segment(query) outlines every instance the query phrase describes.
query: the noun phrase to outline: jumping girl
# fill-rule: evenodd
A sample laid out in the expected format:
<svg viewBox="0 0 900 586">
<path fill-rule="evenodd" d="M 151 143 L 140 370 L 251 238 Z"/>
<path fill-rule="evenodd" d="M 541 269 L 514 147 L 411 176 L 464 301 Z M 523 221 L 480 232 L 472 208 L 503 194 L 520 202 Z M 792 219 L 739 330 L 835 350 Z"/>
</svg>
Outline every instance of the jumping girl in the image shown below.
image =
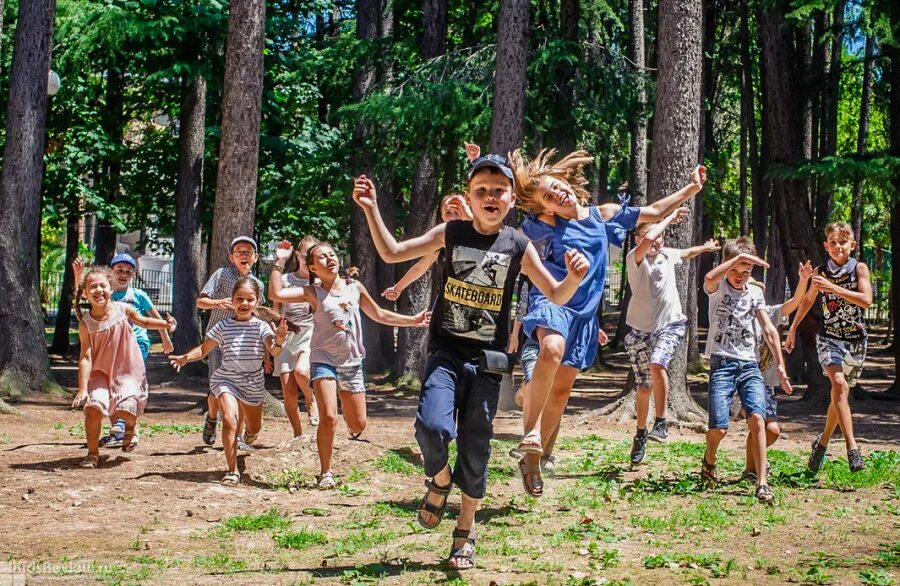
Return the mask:
<svg viewBox="0 0 900 586">
<path fill-rule="evenodd" d="M 427 327 L 431 312 L 424 311 L 412 316 L 405 316 L 380 308 L 373 300 L 363 285 L 350 277 L 344 278 L 339 277 L 340 264 L 334 248 L 328 243 L 315 244 L 307 250 L 306 261 L 309 270 L 321 283 L 317 285 L 287 290 L 282 288 L 280 275 L 291 252 L 291 244 L 284 240 L 278 246 L 269 286 L 269 295 L 275 302 L 308 303 L 313 314 L 313 332 L 310 357 L 312 382 L 320 412 L 320 424 L 317 431 L 317 445 L 320 462 L 320 474 L 317 478 L 318 488 L 333 488 L 336 484 L 332 468 L 333 445 L 337 426 L 337 400 L 339 395 L 345 421 L 352 437 L 358 437 L 366 427 L 365 387 L 363 377 L 363 361 L 365 354 L 362 338 L 360 310 L 376 322 L 395 327 Z"/>
<path fill-rule="evenodd" d="M 527 360 L 534 361 L 533 374 L 525 393 L 523 409 L 524 436 L 519 446 L 523 456 L 519 463 L 525 491 L 534 496 L 541 496 L 543 488 L 540 464 L 542 455 L 548 458 L 577 373 L 591 366 L 596 356 L 600 334 L 597 311 L 605 285 L 608 244 L 622 245 L 625 232 L 633 230 L 638 222 L 658 222 L 700 191 L 705 180 L 705 167 L 696 167 L 690 183 L 679 191 L 645 207 L 623 207 L 617 204 L 587 205 L 590 195 L 585 188 L 587 181 L 582 168 L 593 160 L 588 153 L 578 150 L 553 163 L 554 150 L 544 150 L 532 161 L 526 161 L 520 149 L 511 154 L 518 204 L 533 216 L 522 223 L 522 230 L 532 240 L 547 240 L 545 266 L 557 280 L 566 274 L 565 252 L 574 248 L 581 251 L 589 258 L 590 268 L 574 296 L 564 305 L 555 305 L 536 289 L 531 290 L 529 312 L 522 321 L 522 328 L 537 347 L 532 352 L 522 351 L 523 369 L 528 370 Z"/>
<path fill-rule="evenodd" d="M 148 388 L 143 358 L 131 324 L 145 328 L 173 332 L 177 322 L 168 314 L 165 320 L 144 317 L 133 307 L 124 303 L 112 301 L 112 271 L 106 266 L 95 266 L 86 270 L 75 299 L 85 297 L 90 304 L 90 312 L 83 316 L 76 302 L 79 324 L 80 355 L 78 373 L 78 391 L 72 403 L 73 408 L 84 407 L 88 454 L 80 463 L 81 468 L 95 468 L 99 466 L 99 443 L 103 419 L 111 416 L 124 421 L 123 452 L 131 452 L 136 445 L 133 441 L 137 419 L 142 413 L 147 402 Z"/>
<path fill-rule="evenodd" d="M 261 290 L 257 280 L 250 276 L 239 277 L 232 290 L 231 303 L 235 316 L 218 321 L 208 332 L 203 343 L 185 354 L 170 357 L 171 364 L 178 370 L 187 363 L 200 360 L 216 348 L 220 348 L 222 359 L 221 364 L 210 377 L 210 392 L 222 416 L 223 428 L 222 440 L 228 469 L 221 482 L 227 485 L 238 485 L 242 479 L 237 467 L 237 446 L 238 424 L 241 420 L 247 422 L 243 440 L 249 445 L 253 443 L 261 432 L 263 411 L 264 387 L 263 360 L 267 351 L 276 357 L 281 353 L 287 334 L 286 320 L 282 318 L 276 331 L 267 323 L 254 315 L 261 296 Z"/>
<path fill-rule="evenodd" d="M 295 437 L 299 437 L 302 433 L 298 400 L 298 389 L 303 393 L 310 425 L 317 426 L 319 422 L 318 408 L 309 382 L 310 370 L 309 355 L 312 336 L 313 318 L 308 303 L 281 303 L 275 302 L 273 307 L 284 315 L 288 329 L 288 333 L 283 350 L 275 360 L 275 370 L 281 380 L 285 409 Z M 282 275 L 282 289 L 300 288 L 311 284 L 310 275 L 305 258 L 310 247 L 320 242 L 312 236 L 305 236 L 298 244 L 294 257 L 297 264 L 296 271 Z"/>
</svg>

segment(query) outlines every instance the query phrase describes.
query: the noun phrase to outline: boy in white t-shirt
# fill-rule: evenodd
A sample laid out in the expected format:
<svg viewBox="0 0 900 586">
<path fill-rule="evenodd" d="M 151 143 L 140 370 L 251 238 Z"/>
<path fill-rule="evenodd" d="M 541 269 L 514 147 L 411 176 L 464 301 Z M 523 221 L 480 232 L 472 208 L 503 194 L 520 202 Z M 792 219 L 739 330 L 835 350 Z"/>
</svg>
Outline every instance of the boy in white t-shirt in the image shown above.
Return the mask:
<svg viewBox="0 0 900 586">
<path fill-rule="evenodd" d="M 665 229 L 672 223 L 678 223 L 689 214 L 688 208 L 679 208 L 658 223 L 640 225 L 636 230 L 636 247 L 626 257 L 627 276 L 633 295 L 629 305 L 626 323 L 631 329 L 625 340 L 637 386 L 636 401 L 637 428 L 631 451 L 631 465 L 640 464 L 644 459 L 647 439 L 665 443 L 669 437 L 665 418 L 669 384 L 667 367 L 676 350 L 685 338 L 686 322 L 676 284 L 675 267 L 705 252 L 719 251 L 718 242 L 711 240 L 702 245 L 681 250 L 663 247 Z M 646 429 L 651 391 L 655 402 L 655 422 L 649 434 Z"/>
<path fill-rule="evenodd" d="M 761 502 L 770 503 L 775 498 L 767 484 L 767 471 L 765 425 L 765 387 L 759 364 L 755 321 L 759 323 L 765 340 L 772 352 L 776 363 L 782 387 L 789 393 L 792 389 L 784 369 L 779 336 L 765 309 L 765 301 L 760 288 L 748 286 L 753 265 L 767 267 L 767 263 L 755 256 L 755 247 L 747 237 L 726 241 L 723 250 L 723 262 L 707 274 L 704 281 L 704 290 L 709 297 L 709 329 L 705 354 L 710 355 L 710 368 L 708 401 L 709 421 L 700 479 L 709 485 L 715 485 L 718 481 L 715 470 L 718 446 L 727 433 L 731 400 L 735 393 L 739 395 L 747 419 L 756 466 L 758 472 L 756 496 Z"/>
</svg>

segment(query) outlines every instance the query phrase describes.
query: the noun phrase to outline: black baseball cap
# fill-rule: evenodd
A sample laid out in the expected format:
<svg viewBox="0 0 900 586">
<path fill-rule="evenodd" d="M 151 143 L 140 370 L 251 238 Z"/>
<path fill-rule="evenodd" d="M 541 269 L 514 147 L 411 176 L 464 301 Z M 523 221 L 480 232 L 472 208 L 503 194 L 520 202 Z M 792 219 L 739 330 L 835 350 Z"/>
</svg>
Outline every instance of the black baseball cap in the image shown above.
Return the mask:
<svg viewBox="0 0 900 586">
<path fill-rule="evenodd" d="M 515 188 L 515 182 L 514 175 L 506 156 L 495 154 L 489 154 L 480 157 L 473 161 L 468 171 L 467 179 L 469 182 L 478 170 L 485 168 L 494 168 L 498 170 L 511 181 Z"/>
</svg>

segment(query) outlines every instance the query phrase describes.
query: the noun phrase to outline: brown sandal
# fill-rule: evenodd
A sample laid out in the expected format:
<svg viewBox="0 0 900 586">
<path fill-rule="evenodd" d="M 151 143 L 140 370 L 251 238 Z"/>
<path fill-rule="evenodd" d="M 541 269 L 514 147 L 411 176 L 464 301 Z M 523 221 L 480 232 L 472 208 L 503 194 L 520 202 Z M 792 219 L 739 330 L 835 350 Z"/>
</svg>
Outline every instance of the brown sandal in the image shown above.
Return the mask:
<svg viewBox="0 0 900 586">
<path fill-rule="evenodd" d="M 439 486 L 432 480 L 426 479 L 424 484 L 428 491 L 421 501 L 417 514 L 417 521 L 423 528 L 430 529 L 436 528 L 442 520 L 445 509 L 447 505 L 448 498 L 453 486 L 452 481 L 447 486 Z M 428 493 L 433 493 L 442 497 L 441 501 L 438 505 L 428 501 Z M 421 513 L 427 513 L 435 517 L 435 521 L 431 522 L 427 522 Z"/>
<path fill-rule="evenodd" d="M 451 567 L 456 570 L 467 570 L 475 567 L 475 544 L 476 534 L 474 529 L 466 530 L 457 528 L 453 531 L 452 535 L 454 539 L 462 539 L 466 541 L 463 546 L 459 548 L 452 547 L 448 558 L 448 562 L 457 561 L 457 565 Z M 459 562 L 464 562 L 464 565 L 459 565 Z"/>
<path fill-rule="evenodd" d="M 708 488 L 714 488 L 718 483 L 716 472 L 716 465 L 708 463 L 706 459 L 706 455 L 704 454 L 702 461 L 700 476 L 701 482 L 703 484 Z"/>
<path fill-rule="evenodd" d="M 539 464 L 526 464 L 524 456 L 518 463 L 519 469 L 522 479 L 524 490 L 530 495 L 534 497 L 540 497 L 543 493 L 543 483 L 541 473 L 541 468 Z M 532 480 L 529 482 L 529 477 Z"/>
<path fill-rule="evenodd" d="M 130 452 L 134 450 L 137 446 L 137 442 L 133 441 L 135 434 L 136 423 L 131 425 L 126 424 L 123 435 L 122 448 L 122 452 Z"/>
<path fill-rule="evenodd" d="M 78 465 L 80 468 L 87 469 L 95 469 L 99 467 L 99 454 L 88 454 L 85 458 L 80 461 Z"/>
</svg>

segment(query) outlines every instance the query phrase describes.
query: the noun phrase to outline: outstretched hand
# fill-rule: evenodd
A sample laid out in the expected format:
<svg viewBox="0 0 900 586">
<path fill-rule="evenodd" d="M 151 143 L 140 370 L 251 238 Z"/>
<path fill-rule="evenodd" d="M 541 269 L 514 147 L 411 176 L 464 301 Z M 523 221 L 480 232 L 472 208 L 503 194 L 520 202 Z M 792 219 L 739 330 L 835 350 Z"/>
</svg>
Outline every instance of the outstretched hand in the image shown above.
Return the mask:
<svg viewBox="0 0 900 586">
<path fill-rule="evenodd" d="M 175 318 L 171 314 L 167 312 L 165 321 L 167 325 L 167 329 L 170 333 L 175 331 L 177 327 L 177 322 Z"/>
<path fill-rule="evenodd" d="M 288 328 L 286 318 L 282 316 L 276 329 L 275 334 L 275 342 L 278 344 L 283 345 L 286 338 L 288 332 Z"/>
<path fill-rule="evenodd" d="M 84 267 L 85 267 L 85 261 L 80 257 L 76 257 L 72 263 L 72 267 L 76 288 L 80 285 Z"/>
<path fill-rule="evenodd" d="M 765 268 L 769 268 L 769 264 L 762 259 L 754 255 L 746 253 L 742 253 L 737 257 L 740 261 L 747 262 L 751 264 Z"/>
<path fill-rule="evenodd" d="M 714 239 L 711 239 L 704 243 L 703 247 L 706 252 L 716 252 L 722 249 L 718 241 Z"/>
<path fill-rule="evenodd" d="M 568 272 L 575 275 L 580 280 L 586 275 L 590 267 L 590 263 L 584 254 L 574 249 L 568 249 L 565 254 L 565 260 Z"/>
<path fill-rule="evenodd" d="M 778 371 L 779 373 L 781 388 L 789 395 L 793 393 L 793 389 L 789 379 L 783 367 L 779 367 Z"/>
<path fill-rule="evenodd" d="M 169 360 L 172 367 L 178 372 L 180 372 L 180 369 L 184 366 L 189 362 L 187 353 L 182 355 L 170 355 Z"/>
<path fill-rule="evenodd" d="M 671 213 L 672 218 L 671 223 L 675 224 L 679 224 L 690 216 L 690 210 L 687 206 L 683 206 L 678 208 Z"/>
<path fill-rule="evenodd" d="M 355 202 L 361 207 L 365 209 L 374 209 L 376 206 L 376 191 L 373 182 L 364 175 L 361 175 L 354 180 L 352 196 Z"/>
<path fill-rule="evenodd" d="M 79 391 L 75 396 L 72 403 L 72 408 L 78 408 L 82 406 L 87 400 L 88 394 L 86 390 L 82 391 Z"/>
<path fill-rule="evenodd" d="M 691 183 L 696 186 L 702 188 L 706 182 L 707 176 L 707 171 L 706 167 L 702 165 L 698 165 L 693 171 L 691 177 Z"/>
</svg>

